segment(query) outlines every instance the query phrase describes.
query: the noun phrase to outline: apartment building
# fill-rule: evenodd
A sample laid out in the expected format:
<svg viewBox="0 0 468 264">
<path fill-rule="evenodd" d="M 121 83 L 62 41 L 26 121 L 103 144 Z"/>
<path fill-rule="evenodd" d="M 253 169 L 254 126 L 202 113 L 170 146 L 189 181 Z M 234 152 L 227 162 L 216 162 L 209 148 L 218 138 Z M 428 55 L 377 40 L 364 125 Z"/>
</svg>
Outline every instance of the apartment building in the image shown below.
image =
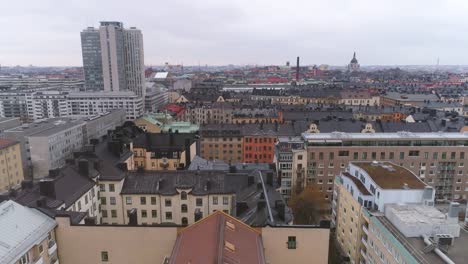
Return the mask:
<svg viewBox="0 0 468 264">
<path fill-rule="evenodd" d="M 144 82 L 144 60 L 143 37 L 141 31 L 134 27 L 125 30 L 122 22 L 110 21 L 102 21 L 98 29 L 89 27 L 81 32 L 81 40 L 86 89 L 92 91 L 133 91 L 138 97 L 143 98 L 145 97 L 146 88 Z"/>
<path fill-rule="evenodd" d="M 161 109 L 162 107 L 168 103 L 168 89 L 163 86 L 159 84 L 153 83 L 148 83 L 148 82 L 144 85 L 146 85 L 146 91 L 144 105 L 145 103 L 145 112 L 154 113 Z"/>
<path fill-rule="evenodd" d="M 142 133 L 133 140 L 133 145 L 132 149 L 134 156 L 135 168 L 146 171 L 159 170 L 173 170 L 182 169 L 189 166 L 198 151 L 196 134 L 176 133 Z"/>
<path fill-rule="evenodd" d="M 332 225 L 336 227 L 336 239 L 343 253 L 350 258 L 350 263 L 460 263 L 462 253 L 461 248 L 467 243 L 468 233 L 461 232 L 458 220 L 458 203 L 451 203 L 447 214 L 443 213 L 434 207 L 435 190 L 421 181 L 417 175 L 406 169 L 395 164 L 384 162 L 353 162 L 336 178 L 333 204 Z M 450 245 L 442 243 L 440 237 L 450 237 Z"/>
<path fill-rule="evenodd" d="M 40 91 L 10 92 L 4 92 L 0 93 L 0 117 L 18 117 L 23 121 L 29 122 L 43 119 L 74 116 L 93 116 L 111 111 L 117 109 L 125 109 L 127 120 L 133 120 L 143 115 L 144 99 L 131 91 L 115 92 L 76 92 L 53 90 L 49 90 Z"/>
<path fill-rule="evenodd" d="M 312 257 L 317 264 L 328 264 L 328 251 L 329 229 L 321 226 L 264 226 L 252 228 L 235 218 L 221 211 L 217 211 L 186 227 L 161 225 L 149 226 L 106 226 L 72 225 L 68 217 L 57 217 L 57 232 L 60 245 L 59 258 L 64 263 L 91 263 L 110 262 L 118 264 L 139 262 L 143 264 L 156 263 L 188 263 L 196 259 L 203 263 L 210 263 L 214 259 L 220 259 L 225 262 L 271 264 L 292 262 L 297 263 L 309 263 Z M 146 242 L 147 246 L 140 244 L 143 238 Z M 324 243 L 315 243 L 320 240 Z M 107 243 L 110 239 L 113 243 Z"/>
<path fill-rule="evenodd" d="M 324 198 L 331 200 L 334 177 L 346 169 L 346 163 L 353 161 L 388 161 L 409 169 L 428 185 L 433 186 L 436 191 L 436 201 L 466 199 L 468 190 L 468 172 L 465 162 L 468 145 L 468 135 L 464 133 L 449 133 L 445 132 L 433 133 L 414 133 L 408 132 L 386 133 L 344 133 L 340 132 L 328 133 L 311 133 L 307 132 L 302 134 L 304 145 L 303 150 L 294 150 L 303 152 L 296 157 L 300 157 L 304 160 L 292 160 L 292 185 L 294 186 L 299 179 L 300 184 L 315 183 L 323 187 Z M 303 168 L 305 173 L 305 178 L 297 177 Z M 300 163 L 306 166 L 300 167 Z"/>
<path fill-rule="evenodd" d="M 124 109 L 126 112 L 126 120 L 133 120 L 139 117 L 143 114 L 144 100 L 143 98 L 130 91 L 115 91 L 113 92 L 73 92 L 69 93 L 67 102 L 68 104 L 70 115 L 87 116 L 91 116 L 107 112 L 116 109 Z"/>
<path fill-rule="evenodd" d="M 7 139 L 0 139 L 0 194 L 11 189 L 18 186 L 24 180 L 24 176 L 20 145 L 18 141 L 11 140 Z"/>
<path fill-rule="evenodd" d="M 380 105 L 380 97 L 379 95 L 375 95 L 368 92 L 361 91 L 353 92 L 347 91 L 343 91 L 345 92 L 341 92 L 341 99 L 339 100 L 339 104 L 349 105 L 353 105 L 360 106 L 358 105 L 367 106 L 376 106 Z"/>
<path fill-rule="evenodd" d="M 19 264 L 32 263 L 57 264 L 59 263 L 57 250 L 56 235 L 54 230 L 57 225 L 55 221 L 39 211 L 39 210 L 23 206 L 13 201 L 4 201 L 0 203 L 0 239 L 0 263 L 6 263 Z"/>
<path fill-rule="evenodd" d="M 90 162 L 81 160 L 74 163 L 71 159 L 66 166 L 60 169 L 51 170 L 47 177 L 37 182 L 27 181 L 23 182 L 20 189 L 6 197 L 7 198 L 26 206 L 38 208 L 49 216 L 54 216 L 61 213 L 81 213 L 73 215 L 74 219 L 79 222 L 86 217 L 93 218 L 96 223 L 100 223 L 101 215 L 99 205 L 99 189 L 97 181 L 100 174 L 95 168 L 97 164 L 91 164 Z"/>
<path fill-rule="evenodd" d="M 201 137 L 200 142 L 200 155 L 205 159 L 211 160 L 216 159 L 234 163 L 243 162 L 244 138 L 243 132 L 241 126 L 233 125 L 220 127 L 216 125 L 208 125 L 202 127 L 200 133 Z"/>
<path fill-rule="evenodd" d="M 83 144 L 90 144 L 94 140 L 102 140 L 107 134 L 109 130 L 114 130 L 118 126 L 122 125 L 126 120 L 126 113 L 124 109 L 115 109 L 108 112 L 104 112 L 88 118 L 83 119 L 85 123 L 83 134 L 84 138 Z"/>
<path fill-rule="evenodd" d="M 53 120 L 42 121 L 37 124 L 31 124 L 21 128 L 22 134 L 24 132 L 26 157 L 32 171 L 33 178 L 42 178 L 48 175 L 49 170 L 60 168 L 64 166 L 67 158 L 71 158 L 74 151 L 78 150 L 83 146 L 84 138 L 83 133 L 85 122 L 78 120 Z M 41 123 L 49 123 L 49 126 L 41 126 Z"/>
</svg>

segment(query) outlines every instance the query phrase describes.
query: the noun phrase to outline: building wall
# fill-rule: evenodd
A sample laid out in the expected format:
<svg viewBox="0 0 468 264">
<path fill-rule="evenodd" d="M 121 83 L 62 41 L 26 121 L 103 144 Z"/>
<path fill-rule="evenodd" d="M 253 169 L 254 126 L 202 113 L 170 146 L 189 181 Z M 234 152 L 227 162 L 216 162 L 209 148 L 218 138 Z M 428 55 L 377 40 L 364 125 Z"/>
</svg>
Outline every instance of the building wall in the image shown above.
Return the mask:
<svg viewBox="0 0 468 264">
<path fill-rule="evenodd" d="M 343 185 L 337 183 L 336 187 L 338 196 L 335 200 L 336 202 L 336 207 L 334 211 L 336 214 L 336 238 L 339 245 L 345 254 L 347 254 L 355 263 L 359 263 L 360 255 L 360 247 L 362 236 L 362 227 L 361 227 L 363 220 L 361 214 L 362 207 L 359 203 L 346 189 Z"/>
<path fill-rule="evenodd" d="M 328 263 L 329 239 L 330 234 L 329 229 L 316 228 L 282 227 L 267 227 L 261 229 L 263 243 L 265 250 L 265 257 L 267 262 L 272 264 L 295 263 L 300 264 L 304 263 L 324 264 Z M 294 236 L 296 239 L 296 249 L 288 249 L 287 244 L 289 236 Z"/>
<path fill-rule="evenodd" d="M 72 204 L 67 207 L 61 208 L 67 211 L 80 212 L 87 212 L 89 217 L 96 217 L 96 223 L 101 223 L 101 215 L 99 207 L 99 187 L 97 184 L 91 188 Z"/>
<path fill-rule="evenodd" d="M 19 260 L 13 263 L 15 264 L 34 263 L 54 264 L 58 264 L 58 258 L 57 249 L 58 247 L 56 243 L 55 230 L 50 230 L 47 237 L 43 238 L 36 242 L 34 246 L 28 250 L 28 252 L 21 256 Z M 25 260 L 29 259 L 29 262 L 22 262 L 22 259 Z M 50 248 L 48 247 L 50 242 Z M 49 253 L 50 250 L 50 255 Z"/>
<path fill-rule="evenodd" d="M 60 246 L 59 253 L 60 263 L 68 264 L 91 263 L 102 263 L 101 258 L 101 252 L 106 251 L 110 260 L 106 263 L 115 264 L 123 264 L 134 263 L 147 264 L 162 263 L 165 256 L 170 256 L 177 236 L 177 227 L 162 227 L 140 226 L 136 227 L 124 226 L 71 226 L 68 218 L 62 218 L 57 218 L 58 226 L 56 230 L 57 241 Z"/>
<path fill-rule="evenodd" d="M 84 123 L 82 123 L 58 132 L 58 133 L 46 136 L 35 136 L 33 135 L 28 137 L 29 147 L 33 170 L 33 178 L 41 178 L 48 175 L 49 170 L 59 168 L 65 165 L 66 159 L 71 157 L 74 151 L 81 149 L 83 145 L 83 129 Z"/>
<path fill-rule="evenodd" d="M 205 159 L 211 160 L 216 159 L 222 160 L 226 162 L 236 163 L 243 162 L 243 149 L 244 141 L 243 137 L 239 136 L 234 137 L 226 135 L 225 137 L 207 137 L 205 136 L 201 139 L 200 148 L 201 157 Z"/>
<path fill-rule="evenodd" d="M 134 156 L 135 167 L 140 168 L 138 167 L 144 168 L 144 170 L 152 171 L 157 170 L 175 170 L 183 165 L 183 167 L 187 166 L 186 161 L 186 156 L 188 153 L 184 150 L 177 152 L 177 157 L 174 156 L 170 157 L 170 156 L 163 158 L 158 158 L 152 157 L 152 152 L 148 151 L 143 148 L 133 148 Z M 193 142 L 190 148 L 190 155 L 189 160 L 192 161 L 196 154 L 196 150 L 197 150 L 196 146 L 197 142 Z"/>
<path fill-rule="evenodd" d="M 236 195 L 230 194 L 205 195 L 201 196 L 191 194 L 190 190 L 178 190 L 177 194 L 172 196 L 164 195 L 127 195 L 129 194 L 122 195 L 123 211 L 125 215 L 123 224 L 128 224 L 128 217 L 126 212 L 131 209 L 137 209 L 137 217 L 139 225 L 151 225 L 165 223 L 174 223 L 180 225 L 185 224 L 182 218 L 186 218 L 187 224 L 191 224 L 195 222 L 195 212 L 197 209 L 201 211 L 203 217 L 207 216 L 216 210 L 220 210 L 229 214 L 233 214 L 233 201 Z M 181 194 L 183 191 L 187 191 L 187 199 L 183 201 Z M 156 198 L 156 204 L 151 203 L 151 197 Z M 182 205 L 187 205 L 187 210 L 186 212 L 182 210 Z M 213 204 L 213 196 L 217 200 L 217 204 Z M 170 206 L 166 206 L 166 200 L 170 201 Z M 156 210 L 156 216 L 153 218 L 153 210 Z M 201 199 L 201 204 L 197 204 L 197 199 Z M 141 203 L 143 197 L 145 204 Z M 146 213 L 146 217 L 144 217 L 144 210 Z M 131 200 L 131 204 L 128 203 L 129 199 Z"/>
<path fill-rule="evenodd" d="M 84 132 L 85 136 L 84 144 L 89 144 L 91 139 L 101 139 L 102 137 L 107 135 L 108 130 L 113 130 L 117 126 L 121 126 L 125 121 L 126 112 L 122 109 L 117 109 L 110 112 L 99 117 L 94 117 L 86 120 L 85 128 Z"/>
<path fill-rule="evenodd" d="M 123 209 L 123 201 L 120 194 L 123 184 L 123 180 L 118 181 L 99 181 L 100 214 L 101 218 L 101 223 L 106 224 L 123 224 L 126 217 L 126 213 Z M 114 204 L 111 200 L 116 202 Z"/>
<path fill-rule="evenodd" d="M 18 143 L 7 147 L 0 150 L 0 193 L 8 190 L 14 186 L 20 184 L 22 180 L 24 180 L 23 164 L 22 163 L 20 144 Z"/>
<path fill-rule="evenodd" d="M 262 163 L 272 163 L 274 156 L 274 146 L 277 140 L 276 136 L 245 136 L 244 139 L 243 162 L 248 163 L 253 163 L 257 162 Z"/>
<path fill-rule="evenodd" d="M 309 146 L 307 149 L 308 154 L 307 175 L 307 181 L 323 185 L 323 189 L 328 191 L 333 185 L 333 178 L 345 169 L 349 161 L 389 161 L 408 169 L 417 175 L 422 180 L 429 185 L 435 187 L 436 191 L 436 199 L 440 199 L 444 197 L 451 199 L 462 199 L 468 197 L 468 163 L 465 161 L 468 154 L 468 146 L 344 146 L 340 147 L 334 146 Z M 419 155 L 411 157 L 409 155 L 409 150 L 419 151 Z M 348 151 L 347 156 L 340 156 L 340 151 Z M 451 159 L 452 152 L 455 152 L 455 158 Z M 400 158 L 400 152 L 404 153 L 403 158 Z M 446 175 L 442 175 L 440 171 L 446 172 Z M 437 158 L 434 158 L 434 153 L 437 153 Z M 298 162 L 292 161 L 294 166 Z M 446 156 L 445 160 L 443 157 L 444 152 Z M 325 194 L 330 199 L 331 195 Z M 357 152 L 357 158 L 353 157 Z M 390 156 L 393 152 L 393 158 Z"/>
</svg>

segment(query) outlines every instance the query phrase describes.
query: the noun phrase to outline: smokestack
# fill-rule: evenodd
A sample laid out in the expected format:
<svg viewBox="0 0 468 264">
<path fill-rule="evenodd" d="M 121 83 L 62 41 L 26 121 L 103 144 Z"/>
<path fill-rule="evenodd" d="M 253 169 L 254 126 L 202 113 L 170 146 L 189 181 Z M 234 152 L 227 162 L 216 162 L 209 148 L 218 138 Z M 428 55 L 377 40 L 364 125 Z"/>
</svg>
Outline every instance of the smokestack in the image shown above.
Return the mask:
<svg viewBox="0 0 468 264">
<path fill-rule="evenodd" d="M 296 80 L 298 83 L 299 79 L 299 72 L 300 62 L 300 58 L 298 55 L 297 59 L 296 72 Z"/>
</svg>

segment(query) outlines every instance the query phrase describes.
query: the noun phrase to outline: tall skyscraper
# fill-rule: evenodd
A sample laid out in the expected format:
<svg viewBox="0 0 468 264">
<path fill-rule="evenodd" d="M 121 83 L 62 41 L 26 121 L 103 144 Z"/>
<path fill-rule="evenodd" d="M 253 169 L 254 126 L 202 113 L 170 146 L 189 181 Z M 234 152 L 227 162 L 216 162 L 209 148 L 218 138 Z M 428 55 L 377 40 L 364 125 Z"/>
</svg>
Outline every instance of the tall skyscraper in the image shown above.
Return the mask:
<svg viewBox="0 0 468 264">
<path fill-rule="evenodd" d="M 144 80 L 144 61 L 143 38 L 141 31 L 133 27 L 129 29 L 125 29 L 122 22 L 109 21 L 105 21 L 100 24 L 99 30 L 92 27 L 86 29 L 81 32 L 81 36 L 83 59 L 83 64 L 87 90 L 122 91 L 132 91 L 139 96 L 144 97 L 145 93 Z"/>
<path fill-rule="evenodd" d="M 83 64 L 85 81 L 85 89 L 90 91 L 95 90 L 104 90 L 103 82 L 102 65 L 102 60 L 100 39 L 99 30 L 92 27 L 89 27 L 81 32 L 81 40 L 82 50 Z"/>
</svg>

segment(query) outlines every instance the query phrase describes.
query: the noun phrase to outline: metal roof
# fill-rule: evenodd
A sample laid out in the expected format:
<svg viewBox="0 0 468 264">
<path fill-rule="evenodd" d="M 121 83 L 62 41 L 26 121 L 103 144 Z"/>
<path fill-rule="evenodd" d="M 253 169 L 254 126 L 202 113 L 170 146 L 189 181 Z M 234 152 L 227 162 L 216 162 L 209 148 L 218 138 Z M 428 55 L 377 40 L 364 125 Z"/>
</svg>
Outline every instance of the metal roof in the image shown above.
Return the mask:
<svg viewBox="0 0 468 264">
<path fill-rule="evenodd" d="M 306 140 L 313 140 L 342 139 L 346 140 L 347 139 L 363 140 L 370 139 L 368 140 L 379 139 L 412 139 L 421 140 L 426 139 L 449 140 L 468 140 L 468 132 L 461 133 L 455 132 L 452 133 L 448 132 L 417 133 L 401 131 L 402 132 L 390 133 L 346 133 L 342 132 L 322 133 L 310 133 L 306 132 L 302 134 L 303 138 Z"/>
<path fill-rule="evenodd" d="M 14 263 L 36 244 L 46 238 L 49 232 L 54 229 L 57 224 L 55 221 L 37 210 L 23 206 L 11 200 L 0 203 L 0 263 Z"/>
</svg>

